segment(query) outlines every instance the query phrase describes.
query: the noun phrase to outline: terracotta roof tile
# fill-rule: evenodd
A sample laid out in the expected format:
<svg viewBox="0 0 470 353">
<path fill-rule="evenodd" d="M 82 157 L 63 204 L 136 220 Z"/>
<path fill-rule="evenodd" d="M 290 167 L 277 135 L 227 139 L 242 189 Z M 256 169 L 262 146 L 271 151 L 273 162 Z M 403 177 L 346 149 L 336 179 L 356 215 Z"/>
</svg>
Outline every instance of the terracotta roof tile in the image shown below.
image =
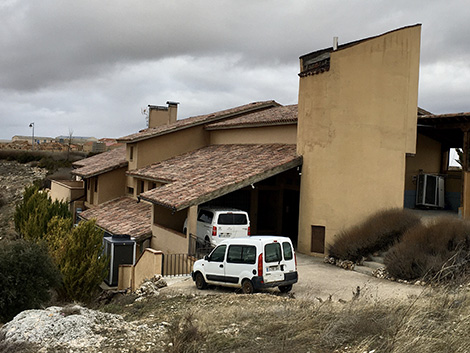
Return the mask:
<svg viewBox="0 0 470 353">
<path fill-rule="evenodd" d="M 140 202 L 128 197 L 123 197 L 109 201 L 80 213 L 80 217 L 87 220 L 96 219 L 97 225 L 110 233 L 118 235 L 126 234 L 136 238 L 136 240 L 143 240 L 151 235 L 151 205 L 145 202 Z"/>
<path fill-rule="evenodd" d="M 255 112 L 239 117 L 228 119 L 221 122 L 213 123 L 206 125 L 206 129 L 210 130 L 232 128 L 236 128 L 250 126 L 256 126 L 293 124 L 297 123 L 298 117 L 298 105 L 290 105 L 288 106 L 281 106 Z"/>
<path fill-rule="evenodd" d="M 213 145 L 172 158 L 132 172 L 128 172 L 128 175 L 168 182 L 167 184 L 155 189 L 150 190 L 140 195 L 142 199 L 177 210 L 183 209 L 192 205 L 203 203 L 213 198 L 223 195 L 294 167 L 301 164 L 301 157 L 296 155 L 296 145 L 274 144 L 248 144 L 244 145 Z"/>
<path fill-rule="evenodd" d="M 271 101 L 255 102 L 205 115 L 196 116 L 176 121 L 175 123 L 168 125 L 164 125 L 152 128 L 145 129 L 133 134 L 116 139 L 120 142 L 134 142 L 168 133 L 193 126 L 207 123 L 230 117 L 231 116 L 243 114 L 255 110 L 263 109 L 274 106 L 279 106 L 279 104 L 272 100 Z"/>
<path fill-rule="evenodd" d="M 73 163 L 73 167 L 79 167 L 70 173 L 80 176 L 84 178 L 88 178 L 113 170 L 118 168 L 127 166 L 128 164 L 126 157 L 126 147 L 124 146 L 81 160 Z"/>
</svg>

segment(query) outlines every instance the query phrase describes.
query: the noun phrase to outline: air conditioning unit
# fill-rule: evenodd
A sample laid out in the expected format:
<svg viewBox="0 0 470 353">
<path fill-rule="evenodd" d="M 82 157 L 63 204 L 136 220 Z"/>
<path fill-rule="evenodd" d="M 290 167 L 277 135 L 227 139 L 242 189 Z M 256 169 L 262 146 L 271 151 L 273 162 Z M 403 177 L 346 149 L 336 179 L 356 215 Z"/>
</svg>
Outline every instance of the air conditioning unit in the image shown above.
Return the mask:
<svg viewBox="0 0 470 353">
<path fill-rule="evenodd" d="M 417 187 L 416 202 L 416 206 L 429 207 L 444 208 L 444 177 L 436 175 L 426 174 L 419 174 L 417 177 Z"/>
<path fill-rule="evenodd" d="M 108 276 L 103 280 L 110 286 L 117 286 L 118 282 L 118 275 L 119 265 L 127 264 L 131 265 L 135 264 L 135 249 L 136 245 L 135 241 L 130 239 L 130 236 L 112 236 L 110 237 L 106 236 L 103 238 L 104 248 L 104 252 L 108 257 L 110 261 L 109 266 L 109 271 Z"/>
</svg>

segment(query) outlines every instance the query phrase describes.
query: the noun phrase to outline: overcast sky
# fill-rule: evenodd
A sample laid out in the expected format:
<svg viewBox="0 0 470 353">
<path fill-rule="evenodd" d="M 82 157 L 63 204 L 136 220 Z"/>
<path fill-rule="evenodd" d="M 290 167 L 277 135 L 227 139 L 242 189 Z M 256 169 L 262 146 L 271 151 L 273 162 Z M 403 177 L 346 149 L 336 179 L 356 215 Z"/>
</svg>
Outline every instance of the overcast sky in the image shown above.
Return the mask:
<svg viewBox="0 0 470 353">
<path fill-rule="evenodd" d="M 75 136 L 120 137 L 145 128 L 145 119 L 140 110 L 148 105 L 165 105 L 167 100 L 180 102 L 178 118 L 207 113 L 255 101 L 274 99 L 282 104 L 297 104 L 298 88 L 299 56 L 332 45 L 333 36 L 338 36 L 340 44 L 375 35 L 408 25 L 422 23 L 419 106 L 435 113 L 470 111 L 470 8 L 467 1 L 407 0 L 342 0 L 278 0 L 214 0 L 210 1 L 148 0 L 83 0 L 77 1 L 55 0 L 0 0 L 0 139 L 9 139 L 14 135 L 31 135 L 30 123 L 35 121 L 35 135 L 46 136 L 68 135 L 71 130 Z"/>
</svg>

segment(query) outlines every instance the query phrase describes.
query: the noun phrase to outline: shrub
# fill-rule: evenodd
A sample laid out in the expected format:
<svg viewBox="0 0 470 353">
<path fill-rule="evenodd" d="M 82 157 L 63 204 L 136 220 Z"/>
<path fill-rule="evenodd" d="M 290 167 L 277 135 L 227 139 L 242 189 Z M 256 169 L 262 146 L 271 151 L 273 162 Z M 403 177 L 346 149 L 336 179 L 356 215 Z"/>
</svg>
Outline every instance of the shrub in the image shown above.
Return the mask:
<svg viewBox="0 0 470 353">
<path fill-rule="evenodd" d="M 53 202 L 48 194 L 39 190 L 37 186 L 31 186 L 26 188 L 23 195 L 23 199 L 17 207 L 14 216 L 15 228 L 20 235 L 29 240 L 38 240 L 43 239 L 47 231 L 48 222 L 55 216 L 59 216 L 65 218 L 70 218 L 71 216 L 67 203 L 56 201 Z"/>
<path fill-rule="evenodd" d="M 53 217 L 49 224 L 46 239 L 50 252 L 62 275 L 63 280 L 60 293 L 64 298 L 79 301 L 87 301 L 91 299 L 96 292 L 99 285 L 107 275 L 106 270 L 108 263 L 108 259 L 103 254 L 103 232 L 96 227 L 95 221 L 88 221 L 80 222 L 75 228 L 71 219 L 67 218 Z"/>
<path fill-rule="evenodd" d="M 329 255 L 338 259 L 358 262 L 363 258 L 375 252 L 385 250 L 398 241 L 405 231 L 414 226 L 420 223 L 420 218 L 408 210 L 400 209 L 391 209 L 378 212 L 367 219 L 363 222 L 342 232 L 337 236 L 335 241 L 328 249 Z"/>
<path fill-rule="evenodd" d="M 24 310 L 28 309 L 37 308 L 50 299 L 49 289 L 60 283 L 60 275 L 50 257 L 45 246 L 31 242 L 20 240 L 12 242 L 0 242 L 0 321 L 5 322 L 11 320 L 15 315 Z"/>
<path fill-rule="evenodd" d="M 453 279 L 457 277 L 468 269 L 470 257 L 469 253 L 470 247 L 470 223 L 458 219 L 446 218 L 436 219 L 433 223 L 419 225 L 411 229 L 404 234 L 400 242 L 393 246 L 386 255 L 384 261 L 388 272 L 393 276 L 401 279 L 410 280 L 421 278 L 428 279 L 433 279 L 439 281 Z"/>
</svg>

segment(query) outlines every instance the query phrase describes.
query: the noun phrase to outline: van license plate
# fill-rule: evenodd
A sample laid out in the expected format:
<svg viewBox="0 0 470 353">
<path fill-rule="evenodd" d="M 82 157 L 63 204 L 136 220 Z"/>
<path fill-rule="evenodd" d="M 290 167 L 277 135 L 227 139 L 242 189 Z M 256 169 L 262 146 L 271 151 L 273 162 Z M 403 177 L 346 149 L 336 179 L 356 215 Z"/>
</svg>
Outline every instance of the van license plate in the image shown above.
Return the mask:
<svg viewBox="0 0 470 353">
<path fill-rule="evenodd" d="M 280 269 L 279 265 L 274 265 L 276 266 L 270 266 L 267 268 L 267 272 L 274 271 L 278 271 Z"/>
<path fill-rule="evenodd" d="M 231 237 L 231 233 L 220 233 L 220 237 L 227 237 L 227 238 Z"/>
</svg>

